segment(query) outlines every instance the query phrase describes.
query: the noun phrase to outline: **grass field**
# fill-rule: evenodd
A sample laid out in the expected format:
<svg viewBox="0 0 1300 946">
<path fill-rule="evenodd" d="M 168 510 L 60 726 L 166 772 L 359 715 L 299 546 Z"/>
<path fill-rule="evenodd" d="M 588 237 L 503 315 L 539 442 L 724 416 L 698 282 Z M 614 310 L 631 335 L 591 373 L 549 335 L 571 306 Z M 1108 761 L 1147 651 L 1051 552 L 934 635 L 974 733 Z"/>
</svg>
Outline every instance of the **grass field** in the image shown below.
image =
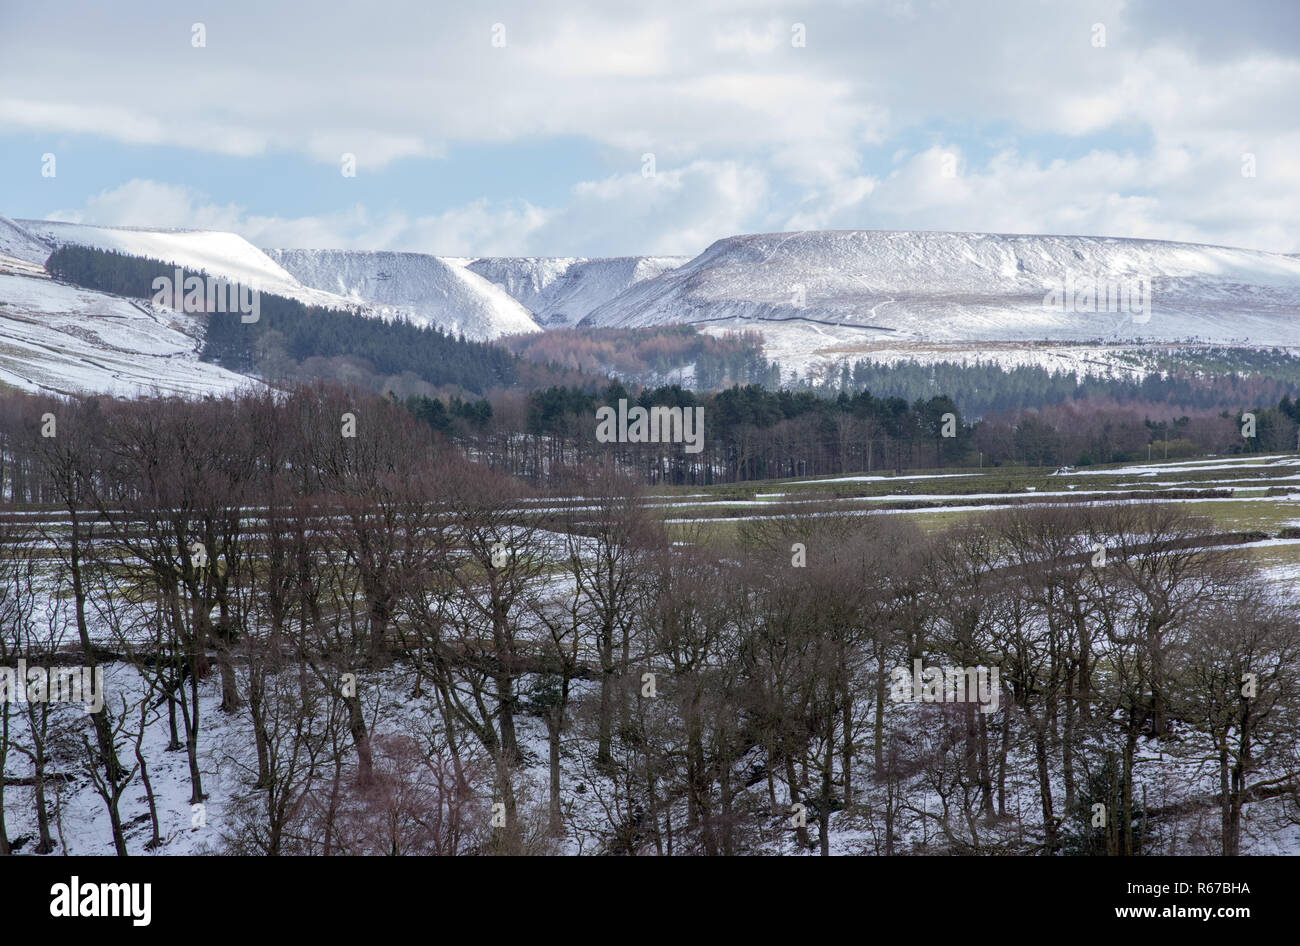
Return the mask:
<svg viewBox="0 0 1300 946">
<path fill-rule="evenodd" d="M 977 471 L 933 470 L 840 477 L 806 478 L 714 487 L 687 486 L 655 490 L 650 502 L 663 505 L 673 531 L 680 538 L 697 529 L 715 537 L 732 533 L 741 521 L 773 515 L 846 512 L 908 515 L 923 530 L 935 531 L 1015 505 L 1173 501 L 1186 504 L 1197 513 L 1211 518 L 1222 532 L 1261 532 L 1278 539 L 1285 528 L 1300 526 L 1300 454 L 1160 461 L 1060 470 L 1049 468 L 1000 468 Z M 1257 546 L 1253 553 L 1276 567 L 1300 566 L 1300 539 Z"/>
</svg>

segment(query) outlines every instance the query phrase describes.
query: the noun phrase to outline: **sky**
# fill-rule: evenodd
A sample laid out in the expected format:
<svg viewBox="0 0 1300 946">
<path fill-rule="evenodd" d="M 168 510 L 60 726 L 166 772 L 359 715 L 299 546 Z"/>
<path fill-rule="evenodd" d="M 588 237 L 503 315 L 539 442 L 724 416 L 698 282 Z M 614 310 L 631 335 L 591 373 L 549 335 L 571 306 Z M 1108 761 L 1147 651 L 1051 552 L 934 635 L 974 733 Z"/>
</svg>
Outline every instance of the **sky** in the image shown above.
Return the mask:
<svg viewBox="0 0 1300 946">
<path fill-rule="evenodd" d="M 912 229 L 1143 237 L 1300 253 L 1300 1 L 906 0 L 765 3 L 704 0 L 637 2 L 243 2 L 0 2 L 0 215 L 114 225 L 232 230 L 261 246 L 408 250 L 451 256 L 694 254 L 732 234 L 817 229 Z"/>
</svg>

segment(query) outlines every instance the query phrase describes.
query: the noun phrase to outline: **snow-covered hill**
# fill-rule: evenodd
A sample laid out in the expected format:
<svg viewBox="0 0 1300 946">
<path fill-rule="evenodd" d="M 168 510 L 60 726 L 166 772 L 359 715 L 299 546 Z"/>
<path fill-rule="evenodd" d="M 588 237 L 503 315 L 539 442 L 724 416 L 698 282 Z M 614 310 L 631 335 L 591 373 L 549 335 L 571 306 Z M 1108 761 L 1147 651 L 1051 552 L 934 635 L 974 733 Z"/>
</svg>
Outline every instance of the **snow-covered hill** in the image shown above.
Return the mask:
<svg viewBox="0 0 1300 946">
<path fill-rule="evenodd" d="M 40 267 L 48 257 L 52 248 L 40 240 L 29 231 L 7 217 L 0 216 L 0 257 L 6 257 L 12 260 L 17 260 Z"/>
<path fill-rule="evenodd" d="M 350 308 L 375 317 L 403 317 L 481 339 L 575 324 L 621 328 L 692 322 L 708 333 L 758 328 L 770 358 L 805 377 L 849 359 L 984 360 L 1101 372 L 1136 370 L 1125 349 L 1180 343 L 1300 349 L 1300 256 L 1153 240 L 931 232 L 827 231 L 733 236 L 717 241 L 695 259 L 648 257 L 443 258 L 416 253 L 297 249 L 262 251 L 235 234 L 209 231 L 120 228 L 0 218 L 0 380 L 31 386 L 111 390 L 148 387 L 154 357 L 168 360 L 156 377 L 172 390 L 222 389 L 233 381 L 207 366 L 175 368 L 196 349 L 200 324 L 106 295 L 72 290 L 44 279 L 40 267 L 51 249 L 69 242 L 161 259 L 315 305 Z M 102 323 L 83 332 L 82 316 L 102 317 Z M 125 358 L 136 344 L 131 333 L 143 333 L 136 360 Z M 34 328 L 18 328 L 42 312 L 50 316 Z M 1052 291 L 1059 304 L 1044 304 Z"/>
<path fill-rule="evenodd" d="M 403 315 L 416 323 L 433 324 L 481 341 L 509 334 L 540 331 L 528 309 L 499 286 L 455 262 L 420 253 L 295 249 L 269 249 L 267 255 L 305 285 L 384 308 L 386 315 Z"/>
<path fill-rule="evenodd" d="M 295 299 L 305 304 L 330 308 L 349 308 L 349 302 L 334 294 L 305 286 L 259 249 L 235 233 L 216 231 L 103 227 L 61 222 L 24 220 L 18 221 L 26 231 L 54 247 L 71 244 L 109 250 L 160 260 L 251 286 L 260 291 Z"/>
<path fill-rule="evenodd" d="M 467 267 L 502 288 L 532 312 L 539 324 L 548 327 L 564 327 L 576 325 L 592 311 L 617 296 L 629 287 L 673 269 L 688 261 L 689 257 L 614 257 L 608 258 L 540 257 L 526 258 L 488 257 L 468 261 Z"/>
<path fill-rule="evenodd" d="M 198 318 L 112 295 L 73 287 L 44 277 L 7 271 L 0 265 L 0 382 L 23 390 L 68 393 L 99 393 L 130 397 L 152 393 L 193 396 L 224 393 L 254 384 L 251 379 L 197 360 L 202 341 L 202 323 Z"/>
<path fill-rule="evenodd" d="M 770 351 L 805 361 L 864 352 L 881 345 L 962 345 L 1005 341 L 1112 342 L 1194 339 L 1219 344 L 1300 346 L 1300 259 L 1282 254 L 1152 240 L 930 232 L 816 231 L 739 236 L 719 240 L 687 264 L 635 285 L 590 313 L 583 325 L 627 327 L 690 322 L 717 329 L 757 328 L 764 332 Z M 1107 311 L 1107 289 L 1134 293 L 1131 304 Z M 1043 302 L 1052 289 L 1074 296 L 1069 306 L 1049 307 Z M 1091 299 L 1074 291 L 1095 281 L 1099 295 Z M 1143 286 L 1150 288 L 1149 307 L 1135 313 Z"/>
</svg>

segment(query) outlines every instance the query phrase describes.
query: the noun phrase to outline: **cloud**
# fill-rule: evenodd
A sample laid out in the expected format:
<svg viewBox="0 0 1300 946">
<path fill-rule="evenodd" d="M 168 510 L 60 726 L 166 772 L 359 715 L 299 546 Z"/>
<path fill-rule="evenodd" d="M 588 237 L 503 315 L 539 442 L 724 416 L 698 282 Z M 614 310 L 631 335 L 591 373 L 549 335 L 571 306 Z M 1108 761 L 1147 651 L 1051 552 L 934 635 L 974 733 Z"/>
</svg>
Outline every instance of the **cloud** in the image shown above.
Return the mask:
<svg viewBox="0 0 1300 946">
<path fill-rule="evenodd" d="M 681 168 L 656 168 L 653 177 L 636 172 L 581 183 L 574 188 L 569 202 L 548 219 L 533 241 L 539 248 L 559 244 L 572 247 L 581 255 L 695 255 L 719 237 L 743 231 L 755 217 L 767 194 L 767 179 L 761 170 L 738 163 L 698 161 Z"/>
<path fill-rule="evenodd" d="M 895 170 L 853 201 L 816 222 L 818 226 L 959 230 L 1016 233 L 1049 233 L 1167 239 L 1284 251 L 1300 249 L 1288 222 L 1300 215 L 1300 194 L 1292 183 L 1300 173 L 1299 134 L 1258 160 L 1257 177 L 1243 177 L 1240 151 L 1228 145 L 1206 152 L 1160 147 L 1148 154 L 1094 151 L 1074 160 L 1058 159 L 1045 163 L 1011 149 L 995 154 L 981 167 L 968 167 L 959 147 L 936 146 L 903 158 Z M 954 176 L 945 175 L 944 157 L 951 154 L 957 159 Z"/>
<path fill-rule="evenodd" d="M 638 172 L 582 182 L 573 188 L 566 203 L 553 207 L 539 207 L 525 201 L 474 201 L 437 214 L 413 216 L 394 210 L 375 215 L 360 204 L 329 214 L 290 218 L 250 214 L 241 205 L 216 203 L 195 189 L 139 178 L 95 195 L 79 208 L 58 210 L 49 218 L 105 226 L 177 227 L 234 231 L 258 246 L 280 248 L 309 247 L 412 251 L 445 256 L 660 255 L 694 255 L 721 235 L 742 231 L 766 197 L 767 183 L 761 171 L 732 162 L 696 162 L 682 168 L 658 169 L 649 178 Z"/>
<path fill-rule="evenodd" d="M 242 209 L 236 205 L 219 205 L 207 202 L 192 189 L 149 180 L 133 179 L 120 186 L 94 195 L 82 208 L 54 211 L 48 219 L 104 226 L 125 226 L 232 230 L 243 221 Z"/>
<path fill-rule="evenodd" d="M 1046 232 L 1062 228 L 1300 250 L 1292 227 L 1300 185 L 1293 112 L 1300 85 L 1300 47 L 1295 10 L 1242 0 L 1229 10 L 1197 0 L 1170 10 L 1118 0 L 1066 5 L 1019 0 L 990 5 L 924 0 L 800 4 L 781 15 L 756 15 L 738 0 L 666 0 L 647 6 L 505 0 L 493 8 L 408 2 L 380 3 L 358 17 L 355 4 L 323 2 L 304 12 L 237 2 L 206 14 L 207 46 L 192 47 L 190 28 L 161 0 L 147 0 L 128 9 L 10 2 L 0 46 L 0 125 L 39 133 L 81 132 L 136 145 L 184 147 L 236 156 L 296 152 L 328 164 L 351 152 L 365 171 L 378 173 L 399 159 L 439 159 L 452 143 L 510 143 L 562 138 L 588 142 L 626 168 L 653 151 L 661 173 L 651 185 L 632 174 L 573 181 L 565 203 L 524 192 L 483 202 L 467 196 L 433 216 L 330 207 L 295 221 L 244 216 L 239 223 L 338 241 L 372 238 L 441 248 L 525 248 L 538 252 L 680 252 L 734 231 L 813 226 L 889 226 Z M 961 173 L 949 179 L 936 172 L 936 147 L 961 152 Z M 1242 154 L 1258 155 L 1258 177 L 1241 178 Z M 225 192 L 205 212 L 229 216 Z M 805 26 L 806 46 L 790 43 L 795 22 Z M 505 26 L 505 46 L 492 45 L 497 23 Z"/>
</svg>

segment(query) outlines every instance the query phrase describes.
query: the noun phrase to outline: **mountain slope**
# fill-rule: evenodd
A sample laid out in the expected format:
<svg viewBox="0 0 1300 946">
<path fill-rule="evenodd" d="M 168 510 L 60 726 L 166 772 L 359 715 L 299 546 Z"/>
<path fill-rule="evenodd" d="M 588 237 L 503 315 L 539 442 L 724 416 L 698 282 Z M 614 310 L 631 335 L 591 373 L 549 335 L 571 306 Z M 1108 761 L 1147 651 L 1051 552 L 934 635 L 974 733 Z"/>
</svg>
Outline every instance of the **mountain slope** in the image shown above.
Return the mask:
<svg viewBox="0 0 1300 946">
<path fill-rule="evenodd" d="M 52 251 L 51 247 L 42 242 L 38 238 L 9 218 L 0 215 L 0 255 L 36 265 L 41 267 Z"/>
<path fill-rule="evenodd" d="M 1195 339 L 1223 344 L 1300 345 L 1300 260 L 1282 254 L 1162 241 L 1081 237 L 878 231 L 820 231 L 739 236 L 719 240 L 686 265 L 635 285 L 587 315 L 583 325 L 629 327 L 679 322 L 716 323 L 722 328 L 758 328 L 775 339 L 789 326 L 812 344 L 819 334 L 841 348 L 846 341 L 959 343 L 993 341 L 1045 340 L 1062 342 Z M 1151 288 L 1150 310 L 1137 315 L 1121 311 L 1062 311 L 1043 305 L 1047 290 L 1090 279 L 1128 287 L 1144 279 Z"/>
<path fill-rule="evenodd" d="M 115 251 L 160 260 L 251 286 L 260 291 L 295 299 L 307 305 L 331 308 L 349 308 L 352 304 L 336 295 L 305 286 L 259 249 L 237 234 L 218 231 L 102 227 L 60 222 L 23 220 L 19 221 L 27 231 L 55 247 L 71 244 Z"/>
<path fill-rule="evenodd" d="M 427 254 L 394 252 L 292 249 L 267 249 L 268 256 L 307 286 L 385 308 L 384 315 L 403 316 L 418 324 L 433 324 L 475 340 L 488 340 L 507 334 L 540 331 L 530 312 L 501 288 L 460 265 Z"/>
<path fill-rule="evenodd" d="M 499 286 L 532 311 L 539 324 L 549 327 L 574 326 L 592 311 L 633 285 L 673 269 L 688 261 L 689 257 L 615 257 L 607 258 L 539 257 L 529 258 L 489 257 L 468 261 L 467 268 Z"/>
<path fill-rule="evenodd" d="M 192 396 L 224 393 L 256 383 L 246 377 L 197 360 L 204 327 L 201 318 L 54 281 L 44 276 L 0 272 L 0 382 L 25 390 L 64 393 L 99 393 L 130 397 L 151 393 Z"/>
</svg>

